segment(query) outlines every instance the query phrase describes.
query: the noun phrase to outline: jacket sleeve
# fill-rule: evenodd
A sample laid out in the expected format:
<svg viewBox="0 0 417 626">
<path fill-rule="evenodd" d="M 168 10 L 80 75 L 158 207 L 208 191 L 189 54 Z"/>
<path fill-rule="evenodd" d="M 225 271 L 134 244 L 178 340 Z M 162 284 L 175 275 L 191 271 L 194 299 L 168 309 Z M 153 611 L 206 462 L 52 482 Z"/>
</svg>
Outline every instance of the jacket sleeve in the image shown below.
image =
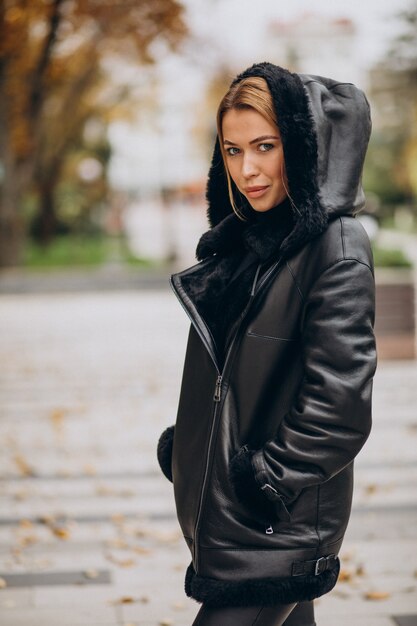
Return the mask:
<svg viewBox="0 0 417 626">
<path fill-rule="evenodd" d="M 375 286 L 373 274 L 369 266 L 357 260 L 343 259 L 325 270 L 316 281 L 307 297 L 303 311 L 302 334 L 304 374 L 293 404 L 282 420 L 275 436 L 251 457 L 257 483 L 269 499 L 290 502 L 296 498 L 302 489 L 325 482 L 351 462 L 365 443 L 371 428 L 371 410 L 372 382 L 377 362 L 374 332 Z"/>
</svg>

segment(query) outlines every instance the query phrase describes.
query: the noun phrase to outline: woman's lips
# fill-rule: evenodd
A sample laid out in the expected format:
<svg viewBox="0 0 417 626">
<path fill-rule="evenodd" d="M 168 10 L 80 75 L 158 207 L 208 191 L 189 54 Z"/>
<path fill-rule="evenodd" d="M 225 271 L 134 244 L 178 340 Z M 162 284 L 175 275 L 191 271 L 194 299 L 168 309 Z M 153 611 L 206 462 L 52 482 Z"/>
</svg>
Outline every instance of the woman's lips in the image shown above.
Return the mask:
<svg viewBox="0 0 417 626">
<path fill-rule="evenodd" d="M 255 187 L 247 188 L 245 193 L 248 197 L 252 198 L 256 198 L 261 196 L 266 192 L 269 187 L 270 186 L 259 186 Z"/>
</svg>

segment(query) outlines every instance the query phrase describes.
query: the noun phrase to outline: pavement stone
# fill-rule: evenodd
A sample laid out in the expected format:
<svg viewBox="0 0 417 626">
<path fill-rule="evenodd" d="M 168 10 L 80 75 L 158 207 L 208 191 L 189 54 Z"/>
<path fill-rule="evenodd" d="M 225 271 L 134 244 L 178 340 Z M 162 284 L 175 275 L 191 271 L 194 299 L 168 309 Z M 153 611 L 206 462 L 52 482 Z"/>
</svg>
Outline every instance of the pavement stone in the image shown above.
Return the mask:
<svg viewBox="0 0 417 626">
<path fill-rule="evenodd" d="M 160 473 L 154 454 L 159 433 L 175 420 L 189 322 L 173 294 L 168 289 L 134 291 L 0 295 L 0 357 L 2 364 L 0 406 L 0 444 L 4 452 L 0 459 L 0 575 L 46 575 L 63 572 L 73 576 L 88 572 L 88 584 L 68 585 L 63 578 L 60 584 L 0 588 L 0 623 L 4 626 L 94 625 L 110 626 L 130 624 L 157 626 L 162 619 L 171 619 L 173 626 L 190 626 L 200 606 L 185 596 L 183 587 L 185 570 L 191 559 L 176 521 L 172 486 Z M 379 362 L 374 388 L 374 425 L 372 433 L 356 461 L 356 481 L 352 514 L 341 553 L 345 582 L 340 580 L 333 591 L 315 602 L 318 626 L 395 626 L 394 617 L 417 616 L 417 494 L 415 488 L 417 473 L 417 363 L 413 361 Z M 366 600 L 365 592 L 389 593 L 386 599 Z M 95 577 L 100 570 L 109 571 L 109 582 L 101 585 Z"/>
</svg>

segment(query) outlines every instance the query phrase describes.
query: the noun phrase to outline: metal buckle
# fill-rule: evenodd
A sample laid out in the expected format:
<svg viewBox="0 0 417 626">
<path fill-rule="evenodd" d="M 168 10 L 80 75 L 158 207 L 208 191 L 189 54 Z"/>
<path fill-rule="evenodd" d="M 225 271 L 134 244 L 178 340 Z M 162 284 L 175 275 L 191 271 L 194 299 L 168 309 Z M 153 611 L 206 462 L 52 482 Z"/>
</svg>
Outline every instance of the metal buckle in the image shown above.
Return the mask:
<svg viewBox="0 0 417 626">
<path fill-rule="evenodd" d="M 317 575 L 325 571 L 327 563 L 327 558 L 325 557 L 321 557 L 316 561 L 314 574 Z M 324 565 L 323 569 L 322 570 L 321 566 Z"/>
</svg>

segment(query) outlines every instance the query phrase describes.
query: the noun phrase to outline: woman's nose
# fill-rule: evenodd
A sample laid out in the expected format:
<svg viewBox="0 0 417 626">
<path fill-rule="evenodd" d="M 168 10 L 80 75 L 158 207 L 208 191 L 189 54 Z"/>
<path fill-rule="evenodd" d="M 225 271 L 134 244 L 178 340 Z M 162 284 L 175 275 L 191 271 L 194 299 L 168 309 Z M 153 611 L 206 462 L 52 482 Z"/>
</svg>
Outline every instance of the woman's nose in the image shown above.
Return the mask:
<svg viewBox="0 0 417 626">
<path fill-rule="evenodd" d="M 259 173 L 259 170 L 257 166 L 256 161 L 251 155 L 244 155 L 242 165 L 242 174 L 245 178 L 249 178 Z"/>
</svg>

